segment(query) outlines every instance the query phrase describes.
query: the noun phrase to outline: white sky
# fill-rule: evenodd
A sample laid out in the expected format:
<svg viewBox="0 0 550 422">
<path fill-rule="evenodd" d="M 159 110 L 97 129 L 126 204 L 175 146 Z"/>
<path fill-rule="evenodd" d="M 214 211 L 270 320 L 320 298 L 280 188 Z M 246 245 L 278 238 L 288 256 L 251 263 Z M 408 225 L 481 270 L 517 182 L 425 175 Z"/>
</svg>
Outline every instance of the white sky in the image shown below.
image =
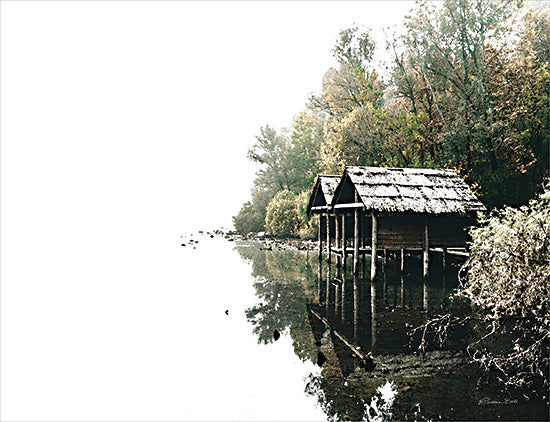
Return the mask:
<svg viewBox="0 0 550 422">
<path fill-rule="evenodd" d="M 150 218 L 179 218 L 185 226 L 209 224 L 230 226 L 231 218 L 249 196 L 255 169 L 245 156 L 261 126 L 289 127 L 294 116 L 304 109 L 309 95 L 321 88 L 322 75 L 335 63 L 330 52 L 340 30 L 355 23 L 372 28 L 383 50 L 382 27 L 400 23 L 414 2 L 147 2 L 1 2 L 2 187 L 3 223 L 8 223 L 13 214 L 27 213 L 38 218 L 55 218 L 60 211 L 69 213 L 64 217 L 88 220 L 122 210 L 150 210 Z"/>
<path fill-rule="evenodd" d="M 1 2 L 0 47 L 1 294 L 2 398 L 12 406 L 0 416 L 29 420 L 28 415 L 65 415 L 64 420 L 76 420 L 72 412 L 87 411 L 79 400 L 87 399 L 73 385 L 86 391 L 117 389 L 119 384 L 100 375 L 120 372 L 119 361 L 98 369 L 81 363 L 90 362 L 109 336 L 120 348 L 114 357 L 132 355 L 137 362 L 148 350 L 138 350 L 117 337 L 125 320 L 142 321 L 143 304 L 161 312 L 145 314 L 150 324 L 148 333 L 154 338 L 157 327 L 165 324 L 163 309 L 185 312 L 177 303 L 184 285 L 180 280 L 193 256 L 180 256 L 179 238 L 183 231 L 231 226 L 231 218 L 249 198 L 255 169 L 245 156 L 261 126 L 288 127 L 294 115 L 303 110 L 310 94 L 320 89 L 323 75 L 334 62 L 330 52 L 340 30 L 355 24 L 371 26 L 382 48 L 381 27 L 401 23 L 413 2 L 151 2 L 90 2 Z M 135 384 L 113 402 L 111 410 L 122 411 L 133 406 Z M 162 399 L 139 403 L 132 411 L 164 409 Z M 94 409 L 97 419 L 113 420 L 108 406 Z M 98 381 L 87 386 L 73 367 Z M 58 406 L 59 392 L 64 392 L 68 406 Z M 185 317 L 179 315 L 170 322 L 177 326 Z M 170 290 L 174 296 L 153 301 Z M 135 327 L 136 343 L 144 331 Z M 148 398 L 149 390 L 136 395 Z M 108 355 L 98 362 L 110 362 Z"/>
</svg>

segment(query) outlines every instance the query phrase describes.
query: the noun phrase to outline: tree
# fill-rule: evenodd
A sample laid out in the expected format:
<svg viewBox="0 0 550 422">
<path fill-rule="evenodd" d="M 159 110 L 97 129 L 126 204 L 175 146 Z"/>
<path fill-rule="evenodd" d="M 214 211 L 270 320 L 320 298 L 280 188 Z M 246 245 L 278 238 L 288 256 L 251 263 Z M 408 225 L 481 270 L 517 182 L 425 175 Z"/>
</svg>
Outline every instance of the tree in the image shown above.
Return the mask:
<svg viewBox="0 0 550 422">
<path fill-rule="evenodd" d="M 321 157 L 320 153 L 323 140 L 323 129 L 324 119 L 323 115 L 314 111 L 302 111 L 294 120 L 291 135 L 291 149 L 289 155 L 289 160 L 296 170 L 300 177 L 297 187 L 299 191 L 309 190 L 313 186 L 315 179 L 320 172 L 321 164 Z"/>
<path fill-rule="evenodd" d="M 395 63 L 392 77 L 394 92 L 397 98 L 403 99 L 406 110 L 420 118 L 424 129 L 420 133 L 427 147 L 422 156 L 438 166 L 450 166 L 460 171 L 470 184 L 476 186 L 490 207 L 499 206 L 504 203 L 515 204 L 525 203 L 541 180 L 547 167 L 548 102 L 547 69 L 537 57 L 542 51 L 548 36 L 541 35 L 547 23 L 539 18 L 535 31 L 520 29 L 532 27 L 531 21 L 518 25 L 519 3 L 500 0 L 446 0 L 439 9 L 424 1 L 419 1 L 416 13 L 406 20 L 407 33 L 397 42 L 389 43 Z M 528 184 L 528 188 L 520 190 L 508 187 Z M 542 37 L 540 43 L 533 40 L 533 32 Z M 529 53 L 521 52 L 527 48 Z"/>
<path fill-rule="evenodd" d="M 310 101 L 310 108 L 325 115 L 323 132 L 324 136 L 324 142 L 321 148 L 322 170 L 328 173 L 339 173 L 345 165 L 351 164 L 349 160 L 350 156 L 361 160 L 350 147 L 357 149 L 355 144 L 343 136 L 347 121 L 353 120 L 358 110 L 379 110 L 383 104 L 384 85 L 376 71 L 370 67 L 375 46 L 369 31 L 365 30 L 360 32 L 356 26 L 341 31 L 332 52 L 339 64 L 338 68 L 332 68 L 327 71 L 323 79 L 322 91 L 320 95 L 313 96 Z M 362 138 L 357 141 L 359 147 L 370 151 L 368 138 Z"/>
<path fill-rule="evenodd" d="M 300 175 L 290 159 L 292 146 L 289 137 L 279 134 L 273 129 L 268 126 L 260 128 L 260 135 L 255 137 L 257 141 L 248 152 L 248 158 L 260 165 L 255 182 L 257 187 L 276 192 L 287 189 L 288 190 L 295 189 L 299 183 Z"/>
</svg>

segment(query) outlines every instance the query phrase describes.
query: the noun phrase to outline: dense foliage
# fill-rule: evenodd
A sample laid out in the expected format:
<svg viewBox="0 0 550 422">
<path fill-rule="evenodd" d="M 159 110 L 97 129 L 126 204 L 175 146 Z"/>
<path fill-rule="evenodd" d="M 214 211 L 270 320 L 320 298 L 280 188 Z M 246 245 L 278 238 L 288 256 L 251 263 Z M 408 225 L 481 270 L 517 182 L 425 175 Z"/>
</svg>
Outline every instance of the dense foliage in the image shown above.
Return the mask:
<svg viewBox="0 0 550 422">
<path fill-rule="evenodd" d="M 265 224 L 266 229 L 274 235 L 280 237 L 289 237 L 297 235 L 298 225 L 298 216 L 296 202 L 296 195 L 288 190 L 284 190 L 276 194 L 268 206 L 266 215 Z"/>
<path fill-rule="evenodd" d="M 234 220 L 238 231 L 260 231 L 266 228 L 257 222 L 265 221 L 268 204 L 278 192 L 285 190 L 295 193 L 309 192 L 317 175 L 340 173 L 345 165 L 454 168 L 490 208 L 506 205 L 518 206 L 526 204 L 534 195 L 548 171 L 550 130 L 549 126 L 550 106 L 548 95 L 550 88 L 550 16 L 548 8 L 529 9 L 531 4 L 505 0 L 447 0 L 443 3 L 418 0 L 415 9 L 404 21 L 402 35 L 387 38 L 386 47 L 393 60 L 387 74 L 380 74 L 373 66 L 373 58 L 377 47 L 369 31 L 354 27 L 342 30 L 332 50 L 337 65 L 325 73 L 320 92 L 312 96 L 307 108 L 295 118 L 289 131 L 278 131 L 268 126 L 263 127 L 248 155 L 259 167 L 252 191 L 252 201 L 244 205 Z M 294 234 L 312 232 L 310 221 L 300 217 Z M 296 207 L 301 199 L 295 195 Z"/>
<path fill-rule="evenodd" d="M 550 333 L 550 190 L 548 185 L 543 193 L 527 205 L 517 209 L 507 207 L 500 211 L 495 211 L 483 221 L 481 226 L 471 230 L 472 239 L 471 252 L 466 267 L 468 271 L 468 284 L 461 294 L 469 299 L 482 319 L 490 329 L 486 337 L 471 346 L 474 358 L 485 365 L 503 371 L 508 383 L 519 385 L 536 377 L 548 380 Z M 509 347 L 497 352 L 493 349 L 491 335 L 504 331 L 508 332 L 506 336 Z"/>
</svg>

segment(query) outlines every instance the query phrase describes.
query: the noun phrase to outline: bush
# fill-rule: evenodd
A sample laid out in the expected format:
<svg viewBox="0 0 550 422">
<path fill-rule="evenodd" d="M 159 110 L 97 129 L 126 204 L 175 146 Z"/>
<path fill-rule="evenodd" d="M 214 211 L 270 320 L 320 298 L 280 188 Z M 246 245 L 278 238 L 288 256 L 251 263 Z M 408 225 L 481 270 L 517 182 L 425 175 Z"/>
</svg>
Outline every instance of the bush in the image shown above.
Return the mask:
<svg viewBox="0 0 550 422">
<path fill-rule="evenodd" d="M 296 203 L 297 195 L 287 190 L 283 190 L 275 195 L 267 207 L 265 222 L 266 229 L 276 236 L 281 237 L 290 237 L 298 235 L 299 221 Z"/>
<path fill-rule="evenodd" d="M 507 383 L 520 385 L 534 376 L 548 377 L 550 329 L 550 317 L 549 312 L 550 288 L 549 284 L 550 264 L 549 230 L 550 224 L 550 191 L 547 185 L 541 195 L 526 206 L 516 209 L 507 207 L 499 211 L 495 211 L 483 221 L 481 227 L 473 228 L 470 232 L 472 240 L 470 257 L 466 265 L 468 272 L 468 284 L 461 294 L 469 299 L 475 308 L 492 327 L 494 333 L 500 332 L 495 327 L 506 328 L 513 321 L 512 336 L 509 349 L 504 353 L 491 351 L 481 343 L 476 346 L 474 357 L 488 367 L 492 366 L 507 374 Z"/>
<path fill-rule="evenodd" d="M 265 217 L 263 213 L 258 210 L 251 202 L 246 202 L 242 207 L 238 214 L 233 217 L 233 223 L 237 232 L 241 234 L 247 234 L 245 233 L 264 231 L 264 221 Z"/>
<path fill-rule="evenodd" d="M 307 215 L 307 208 L 309 201 L 310 195 L 310 191 L 305 191 L 298 195 L 296 202 L 297 209 L 297 213 L 299 222 L 298 234 L 301 239 L 313 239 L 317 238 L 318 230 L 317 226 L 318 222 L 318 217 L 316 216 L 309 218 Z"/>
</svg>

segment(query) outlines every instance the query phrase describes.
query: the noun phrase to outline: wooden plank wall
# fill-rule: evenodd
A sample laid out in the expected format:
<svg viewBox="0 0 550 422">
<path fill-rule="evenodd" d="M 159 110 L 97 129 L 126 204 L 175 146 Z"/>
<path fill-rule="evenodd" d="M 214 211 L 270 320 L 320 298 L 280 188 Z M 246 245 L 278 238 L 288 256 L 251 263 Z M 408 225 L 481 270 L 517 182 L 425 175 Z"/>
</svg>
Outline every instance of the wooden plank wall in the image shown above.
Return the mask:
<svg viewBox="0 0 550 422">
<path fill-rule="evenodd" d="M 378 247 L 381 249 L 418 249 L 422 248 L 422 235 L 424 228 L 424 221 L 421 215 L 405 215 L 387 216 L 381 215 L 378 220 Z"/>
<path fill-rule="evenodd" d="M 475 217 L 454 215 L 448 216 L 429 216 L 410 214 L 401 214 L 397 215 L 378 215 L 378 249 L 422 249 L 424 223 L 428 223 L 429 247 L 464 247 L 469 239 L 466 228 L 475 223 Z M 372 217 L 361 211 L 360 216 L 361 227 L 359 232 L 365 246 L 369 246 L 371 242 L 372 224 Z M 354 217 L 352 213 L 345 216 L 346 239 L 353 239 L 354 233 Z M 324 243 L 326 237 L 326 213 L 322 217 L 321 229 Z M 332 240 L 336 235 L 335 230 L 334 215 L 331 215 L 330 228 Z M 342 229 L 341 219 L 342 213 L 335 214 L 339 220 L 339 228 Z"/>
</svg>

